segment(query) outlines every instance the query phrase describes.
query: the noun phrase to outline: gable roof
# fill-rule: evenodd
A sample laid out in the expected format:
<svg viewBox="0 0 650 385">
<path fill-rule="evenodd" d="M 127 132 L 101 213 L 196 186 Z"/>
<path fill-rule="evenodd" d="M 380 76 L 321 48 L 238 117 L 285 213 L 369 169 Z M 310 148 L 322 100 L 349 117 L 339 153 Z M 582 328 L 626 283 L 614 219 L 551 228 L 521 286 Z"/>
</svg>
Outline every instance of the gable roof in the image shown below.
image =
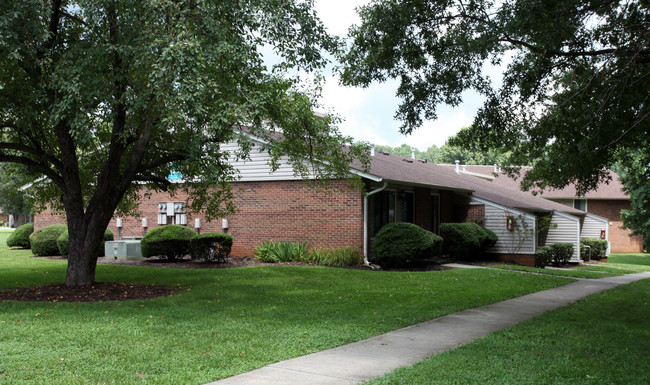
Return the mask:
<svg viewBox="0 0 650 385">
<path fill-rule="evenodd" d="M 517 190 L 505 187 L 481 178 L 456 173 L 454 169 L 446 166 L 377 151 L 371 158 L 369 174 L 375 176 L 375 180 L 387 181 L 467 193 L 503 206 L 530 212 L 543 212 L 558 211 L 580 216 L 585 215 L 582 211 Z"/>
<path fill-rule="evenodd" d="M 609 183 L 601 182 L 597 189 L 588 192 L 583 196 L 578 196 L 575 185 L 571 184 L 562 189 L 547 188 L 541 191 L 537 190 L 540 197 L 551 199 L 572 199 L 576 198 L 587 199 L 630 200 L 629 195 L 622 190 L 623 186 L 619 179 L 619 175 L 609 169 L 612 179 Z M 499 171 L 495 172 L 495 166 L 479 165 L 460 165 L 460 173 L 468 175 L 479 174 L 482 176 L 489 176 L 494 177 L 493 182 L 499 184 L 504 187 L 516 190 L 520 190 L 520 184 L 521 180 L 527 171 L 533 167 L 522 167 L 520 172 L 521 176 L 516 179 L 510 177 L 503 171 Z M 444 167 L 455 170 L 456 165 L 445 164 Z"/>
<path fill-rule="evenodd" d="M 473 189 L 454 183 L 455 175 L 442 170 L 438 170 L 435 164 L 424 161 L 376 151 L 374 156 L 370 158 L 370 167 L 367 173 L 376 176 L 382 181 L 388 181 L 421 186 L 446 189 L 470 193 Z M 360 164 L 356 161 L 352 168 L 360 168 Z"/>
</svg>

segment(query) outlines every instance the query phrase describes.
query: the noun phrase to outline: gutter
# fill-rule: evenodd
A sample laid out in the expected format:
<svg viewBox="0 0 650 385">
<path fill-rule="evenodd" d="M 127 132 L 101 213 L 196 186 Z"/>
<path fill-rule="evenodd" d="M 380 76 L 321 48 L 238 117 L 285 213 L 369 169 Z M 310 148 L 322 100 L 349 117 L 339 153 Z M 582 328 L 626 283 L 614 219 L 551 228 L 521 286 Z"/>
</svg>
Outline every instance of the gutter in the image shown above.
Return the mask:
<svg viewBox="0 0 650 385">
<path fill-rule="evenodd" d="M 368 197 L 372 195 L 376 194 L 384 190 L 388 186 L 388 182 L 385 180 L 383 186 L 377 189 L 373 190 L 369 192 L 364 195 L 363 204 L 363 255 L 364 265 L 368 266 L 374 269 L 380 267 L 372 264 L 368 261 L 368 243 L 369 239 L 368 234 Z"/>
</svg>

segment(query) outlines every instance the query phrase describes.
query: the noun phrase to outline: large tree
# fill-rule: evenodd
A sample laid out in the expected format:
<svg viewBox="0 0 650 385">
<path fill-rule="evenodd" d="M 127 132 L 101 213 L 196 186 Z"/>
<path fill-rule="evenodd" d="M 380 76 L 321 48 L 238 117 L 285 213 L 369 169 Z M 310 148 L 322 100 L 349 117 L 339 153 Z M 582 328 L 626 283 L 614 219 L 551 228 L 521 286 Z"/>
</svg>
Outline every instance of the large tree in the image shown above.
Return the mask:
<svg viewBox="0 0 650 385">
<path fill-rule="evenodd" d="M 228 157 L 246 156 L 248 136 L 265 137 L 274 160 L 286 155 L 302 174 L 312 172 L 321 177 L 340 177 L 346 175 L 348 162 L 362 151 L 353 145 L 348 152 L 338 147 L 350 141 L 336 131 L 333 117 L 313 115 L 315 96 L 287 72 L 298 74 L 319 70 L 325 63 L 322 51 L 336 52 L 339 43 L 328 35 L 312 9 L 312 1 L 288 0 L 23 0 L 0 2 L 0 161 L 18 163 L 45 177 L 34 184 L 39 201 L 64 210 L 71 238 L 66 285 L 86 285 L 94 283 L 97 251 L 104 231 L 116 208 L 133 209 L 139 194 L 149 188 L 173 191 L 181 188 L 189 193 L 190 210 L 205 212 L 208 219 L 233 212 L 228 184 L 235 177 Z M 235 140 L 242 141 L 242 153 L 230 154 L 221 150 L 220 144 Z M 277 64 L 267 69 L 260 51 L 272 49 L 277 57 Z M 181 171 L 185 184 L 171 183 L 167 176 L 174 171 Z"/>
<path fill-rule="evenodd" d="M 650 108 L 648 104 L 650 85 L 650 3 L 646 0 L 569 0 L 555 1 L 533 0 L 377 0 L 359 9 L 362 24 L 351 28 L 351 46 L 344 58 L 343 83 L 350 85 L 368 86 L 371 82 L 397 78 L 401 81 L 397 93 L 403 101 L 395 116 L 403 121 L 402 132 L 408 133 L 422 124 L 422 119 L 435 119 L 439 104 L 459 105 L 464 91 L 472 89 L 485 95 L 486 101 L 475 117 L 471 130 L 463 131 L 452 144 L 478 145 L 482 148 L 505 148 L 513 150 L 509 163 L 519 165 L 535 160 L 535 168 L 524 176 L 524 187 L 563 187 L 569 183 L 576 183 L 580 193 L 595 188 L 599 181 L 609 179 L 607 170 L 625 150 L 647 151 L 650 140 Z M 503 81 L 496 87 L 487 74 L 494 69 L 490 64 L 503 67 Z"/>
</svg>

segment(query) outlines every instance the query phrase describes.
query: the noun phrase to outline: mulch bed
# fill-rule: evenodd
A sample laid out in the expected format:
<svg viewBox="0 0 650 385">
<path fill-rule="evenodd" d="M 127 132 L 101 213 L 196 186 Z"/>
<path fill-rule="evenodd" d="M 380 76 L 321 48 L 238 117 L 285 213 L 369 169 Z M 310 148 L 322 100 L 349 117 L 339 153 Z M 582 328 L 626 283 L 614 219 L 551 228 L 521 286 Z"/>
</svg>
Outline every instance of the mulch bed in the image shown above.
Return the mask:
<svg viewBox="0 0 650 385">
<path fill-rule="evenodd" d="M 174 293 L 172 290 L 164 286 L 132 284 L 110 282 L 96 282 L 95 284 L 87 286 L 75 287 L 68 287 L 64 284 L 52 284 L 43 286 L 11 290 L 7 291 L 0 291 L 0 300 L 58 302 L 94 302 L 128 300 L 147 299 L 164 296 L 168 296 Z"/>
<path fill-rule="evenodd" d="M 82 287 L 68 287 L 63 284 L 57 284 L 5 291 L 0 291 L 0 302 L 8 300 L 19 301 L 67 302 L 93 302 L 148 299 L 174 294 L 170 288 L 163 286 L 131 284 L 112 282 L 97 282 L 93 285 Z M 98 259 L 98 264 L 113 264 L 137 266 L 145 266 L 169 268 L 186 268 L 201 269 L 210 268 L 214 269 L 251 266 L 280 265 L 276 263 L 264 263 L 250 257 L 234 257 L 223 263 L 216 263 L 197 261 L 189 259 L 183 259 L 172 261 L 165 259 L 154 258 L 134 260 L 115 259 L 111 257 L 103 257 Z M 393 271 L 421 271 L 442 270 L 447 269 L 437 264 L 425 264 L 421 266 L 401 269 L 393 269 Z M 293 263 L 284 263 L 281 265 L 309 265 L 304 263 L 295 262 Z M 366 266 L 350 267 L 356 269 L 371 269 Z M 41 257 L 51 259 L 63 259 L 60 257 Z"/>
</svg>

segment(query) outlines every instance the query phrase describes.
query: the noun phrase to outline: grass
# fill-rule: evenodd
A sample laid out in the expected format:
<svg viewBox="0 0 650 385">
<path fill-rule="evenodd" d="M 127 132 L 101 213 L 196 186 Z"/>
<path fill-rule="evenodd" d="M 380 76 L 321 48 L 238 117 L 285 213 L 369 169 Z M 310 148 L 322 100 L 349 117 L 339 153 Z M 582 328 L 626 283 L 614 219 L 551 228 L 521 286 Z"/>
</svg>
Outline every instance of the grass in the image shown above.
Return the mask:
<svg viewBox="0 0 650 385">
<path fill-rule="evenodd" d="M 609 256 L 608 263 L 584 266 L 577 266 L 573 268 L 560 270 L 535 268 L 531 267 L 514 265 L 492 265 L 489 267 L 507 270 L 518 271 L 575 278 L 585 278 L 589 279 L 598 278 L 610 277 L 646 271 L 650 271 L 650 254 L 634 253 L 636 254 L 613 254 Z"/>
<path fill-rule="evenodd" d="M 248 371 L 275 362 L 366 338 L 405 326 L 465 309 L 499 301 L 572 282 L 567 278 L 527 275 L 505 271 L 472 269 L 435 272 L 380 272 L 318 267 L 277 266 L 222 269 L 180 269 L 98 265 L 97 280 L 169 285 L 178 289 L 174 296 L 149 300 L 88 303 L 51 303 L 6 301 L 0 304 L 0 383 L 23 384 L 45 383 L 56 384 L 118 383 L 123 384 L 200 384 Z M 62 282 L 65 275 L 65 262 L 32 257 L 30 251 L 9 249 L 4 246 L 4 232 L 0 234 L 0 290 Z"/>
<path fill-rule="evenodd" d="M 626 264 L 639 265 L 650 266 L 650 254 L 646 253 L 629 253 L 627 254 L 613 254 L 608 257 L 608 264 Z"/>
<path fill-rule="evenodd" d="M 552 311 L 513 327 L 490 335 L 454 350 L 448 351 L 408 368 L 399 369 L 382 378 L 367 383 L 372 385 L 423 384 L 638 384 L 650 384 L 650 372 L 646 369 L 650 357 L 650 280 L 644 280 L 584 298 L 571 306 Z"/>
<path fill-rule="evenodd" d="M 523 266 L 515 265 L 492 265 L 489 267 L 505 270 L 517 271 L 541 274 L 548 275 L 569 277 L 576 278 L 589 278 L 587 279 L 610 277 L 626 274 L 625 270 L 598 271 L 596 270 L 593 271 L 585 270 L 576 270 L 577 268 L 569 270 L 562 270 L 546 269 Z"/>
</svg>

